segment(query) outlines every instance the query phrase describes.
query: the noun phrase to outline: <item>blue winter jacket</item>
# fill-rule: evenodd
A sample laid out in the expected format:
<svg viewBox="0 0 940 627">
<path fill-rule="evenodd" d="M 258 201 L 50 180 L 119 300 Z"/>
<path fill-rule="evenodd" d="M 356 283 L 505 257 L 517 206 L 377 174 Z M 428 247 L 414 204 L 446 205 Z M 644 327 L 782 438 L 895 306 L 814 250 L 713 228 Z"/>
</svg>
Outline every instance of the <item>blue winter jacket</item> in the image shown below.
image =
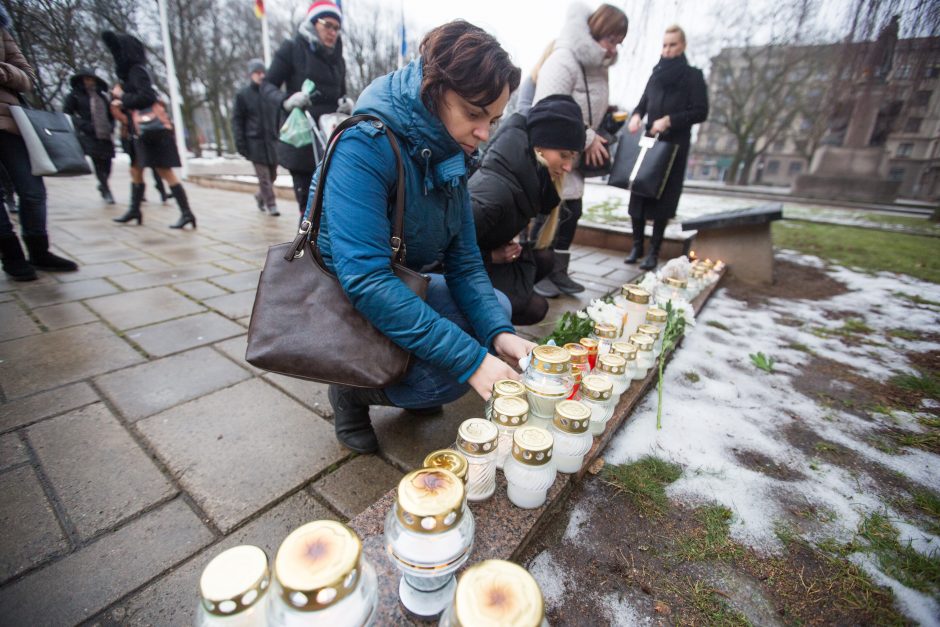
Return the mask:
<svg viewBox="0 0 940 627">
<path fill-rule="evenodd" d="M 417 270 L 440 260 L 449 291 L 483 345 L 419 299 L 391 272 L 390 222 L 396 179 L 395 157 L 382 128 L 363 122 L 345 132 L 336 147 L 324 191 L 324 214 L 318 242 L 327 266 L 334 271 L 351 302 L 373 325 L 398 345 L 465 382 L 479 366 L 497 333 L 515 331 L 497 300 L 479 254 L 467 184 L 467 156 L 448 133 L 442 122 L 423 105 L 419 96 L 423 69 L 419 59 L 398 71 L 375 80 L 360 96 L 355 113 L 373 114 L 386 122 L 401 143 L 406 185 L 405 235 L 408 267 Z M 313 194 L 319 170 L 314 175 Z"/>
</svg>

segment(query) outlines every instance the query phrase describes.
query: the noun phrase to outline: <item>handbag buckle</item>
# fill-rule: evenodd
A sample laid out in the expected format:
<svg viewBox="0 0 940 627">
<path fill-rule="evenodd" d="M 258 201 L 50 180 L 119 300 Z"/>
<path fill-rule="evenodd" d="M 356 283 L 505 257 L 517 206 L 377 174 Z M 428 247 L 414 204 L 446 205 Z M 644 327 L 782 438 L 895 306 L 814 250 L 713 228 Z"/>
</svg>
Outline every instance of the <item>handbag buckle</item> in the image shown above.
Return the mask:
<svg viewBox="0 0 940 627">
<path fill-rule="evenodd" d="M 402 241 L 400 237 L 394 236 L 391 238 L 392 250 L 396 255 L 402 247 Z"/>
<path fill-rule="evenodd" d="M 309 232 L 312 227 L 312 223 L 306 218 L 302 220 L 298 233 L 299 234 L 304 234 Z"/>
</svg>

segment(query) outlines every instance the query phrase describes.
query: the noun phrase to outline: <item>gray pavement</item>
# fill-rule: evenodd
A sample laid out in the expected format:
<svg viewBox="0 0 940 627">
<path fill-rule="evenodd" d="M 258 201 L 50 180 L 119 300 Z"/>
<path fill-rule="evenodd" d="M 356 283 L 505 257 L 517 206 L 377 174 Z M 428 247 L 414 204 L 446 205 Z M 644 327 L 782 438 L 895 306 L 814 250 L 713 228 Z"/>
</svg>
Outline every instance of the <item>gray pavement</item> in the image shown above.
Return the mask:
<svg viewBox="0 0 940 627">
<path fill-rule="evenodd" d="M 237 543 L 257 543 L 271 556 L 291 528 L 315 518 L 350 519 L 371 504 L 431 449 L 451 445 L 459 421 L 482 413 L 482 402 L 472 393 L 445 408 L 444 417 L 419 418 L 391 407 L 373 410 L 383 453 L 359 458 L 335 443 L 325 386 L 261 372 L 244 362 L 246 333 L 257 280 L 268 246 L 291 239 L 295 223 L 292 208 L 283 203 L 280 219 L 260 214 L 249 194 L 186 186 L 200 228 L 181 232 L 166 228 L 178 216 L 175 205 L 145 204 L 143 227 L 117 225 L 111 221 L 124 207 L 103 205 L 91 177 L 74 179 L 47 179 L 51 237 L 55 249 L 81 263 L 80 272 L 63 275 L 42 273 L 39 281 L 19 284 L 0 277 L 0 523 L 0 623 L 21 625 L 112 624 L 191 625 L 199 571 L 213 555 Z M 556 298 L 546 324 L 519 330 L 532 338 L 547 334 L 556 318 L 633 278 L 617 252 L 578 247 L 574 252 L 571 271 L 590 288 L 579 298 Z M 117 164 L 111 182 L 119 200 L 127 201 L 127 170 Z"/>
</svg>

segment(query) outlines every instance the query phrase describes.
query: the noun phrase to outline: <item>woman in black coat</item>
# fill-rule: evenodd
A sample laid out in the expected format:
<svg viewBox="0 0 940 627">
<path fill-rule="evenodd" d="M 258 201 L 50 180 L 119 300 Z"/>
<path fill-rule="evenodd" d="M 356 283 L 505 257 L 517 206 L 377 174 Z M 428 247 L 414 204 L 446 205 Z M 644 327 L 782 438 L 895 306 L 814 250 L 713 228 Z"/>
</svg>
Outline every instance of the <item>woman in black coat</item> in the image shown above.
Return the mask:
<svg viewBox="0 0 940 627">
<path fill-rule="evenodd" d="M 130 169 L 132 182 L 130 207 L 122 217 L 113 220 L 124 224 L 136 219 L 139 226 L 142 222 L 141 204 L 144 191 L 143 168 L 154 168 L 162 179 L 169 184 L 171 194 L 177 202 L 181 213 L 180 218 L 169 228 L 182 229 L 188 224 L 196 229 L 196 220 L 190 208 L 184 188 L 172 169 L 181 165 L 172 127 L 167 116 L 163 128 L 144 138 L 133 124 L 134 111 L 165 111 L 164 105 L 160 102 L 147 66 L 144 45 L 132 35 L 107 31 L 102 34 L 102 38 L 114 58 L 118 82 L 112 89 L 112 106 L 120 110 L 130 125 L 129 138 L 122 142 L 131 159 Z"/>
<path fill-rule="evenodd" d="M 686 43 L 684 31 L 679 26 L 670 26 L 665 33 L 661 60 L 654 68 L 643 95 L 630 120 L 628 130 L 636 134 L 645 115 L 647 119 L 646 129 L 648 133 L 678 146 L 678 151 L 663 192 L 658 200 L 631 194 L 629 209 L 634 237 L 633 251 L 624 261 L 629 264 L 636 263 L 644 253 L 644 230 L 647 219 L 654 222 L 649 254 L 639 268 L 651 270 L 657 266 L 659 253 L 668 221 L 675 216 L 682 189 L 689 151 L 692 125 L 705 121 L 708 114 L 707 86 L 700 69 L 690 66 L 684 54 Z"/>
<path fill-rule="evenodd" d="M 468 181 L 478 243 L 486 268 L 494 287 L 508 296 L 512 307 L 512 323 L 518 325 L 534 324 L 544 319 L 548 309 L 547 299 L 534 293 L 535 283 L 551 273 L 554 260 L 551 242 L 558 219 L 559 191 L 564 175 L 570 171 L 585 143 L 585 129 L 580 108 L 570 95 L 552 95 L 543 99 L 530 109 L 527 116 L 517 112 L 503 124 L 489 145 L 480 167 Z M 538 215 L 549 216 L 538 240 L 530 241 L 527 237 L 529 222 Z"/>
<path fill-rule="evenodd" d="M 63 112 L 72 116 L 79 140 L 86 155 L 91 158 L 99 184 L 98 190 L 107 204 L 116 204 L 107 183 L 111 172 L 111 163 L 115 153 L 112 135 L 114 126 L 114 119 L 111 113 L 107 93 L 107 84 L 89 68 L 82 68 L 70 78 L 71 93 L 65 98 Z"/>
<path fill-rule="evenodd" d="M 351 103 L 346 105 L 346 80 L 340 33 L 342 16 L 341 9 L 332 2 L 320 0 L 311 5 L 294 38 L 283 42 L 275 54 L 261 87 L 263 95 L 281 111 L 280 126 L 290 111 L 297 107 L 305 108 L 317 123 L 321 115 L 336 112 L 342 104 L 351 110 Z M 278 163 L 289 170 L 292 175 L 295 195 L 301 214 L 305 211 L 312 177 L 316 166 L 312 145 L 299 148 L 278 140 L 277 145 Z M 302 85 L 307 78 L 315 83 L 315 92 L 310 96 L 302 91 Z"/>
</svg>

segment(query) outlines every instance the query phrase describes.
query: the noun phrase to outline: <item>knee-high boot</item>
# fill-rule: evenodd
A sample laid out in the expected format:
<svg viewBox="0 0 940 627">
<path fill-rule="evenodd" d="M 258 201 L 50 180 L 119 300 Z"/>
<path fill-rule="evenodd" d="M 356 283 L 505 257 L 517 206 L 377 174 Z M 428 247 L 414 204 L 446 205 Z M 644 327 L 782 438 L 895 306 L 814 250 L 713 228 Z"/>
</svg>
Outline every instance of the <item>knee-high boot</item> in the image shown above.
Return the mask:
<svg viewBox="0 0 940 627">
<path fill-rule="evenodd" d="M 136 219 L 138 225 L 142 224 L 142 214 L 140 208 L 144 193 L 144 183 L 131 183 L 131 196 L 130 205 L 125 214 L 118 218 L 112 220 L 119 223 L 126 223 Z"/>
<path fill-rule="evenodd" d="M 191 224 L 194 230 L 196 227 L 196 218 L 190 209 L 187 196 L 182 184 L 178 184 L 170 187 L 171 194 L 176 200 L 181 213 L 180 217 L 176 223 L 170 225 L 170 228 L 177 229 L 183 229 L 187 224 Z"/>
</svg>

